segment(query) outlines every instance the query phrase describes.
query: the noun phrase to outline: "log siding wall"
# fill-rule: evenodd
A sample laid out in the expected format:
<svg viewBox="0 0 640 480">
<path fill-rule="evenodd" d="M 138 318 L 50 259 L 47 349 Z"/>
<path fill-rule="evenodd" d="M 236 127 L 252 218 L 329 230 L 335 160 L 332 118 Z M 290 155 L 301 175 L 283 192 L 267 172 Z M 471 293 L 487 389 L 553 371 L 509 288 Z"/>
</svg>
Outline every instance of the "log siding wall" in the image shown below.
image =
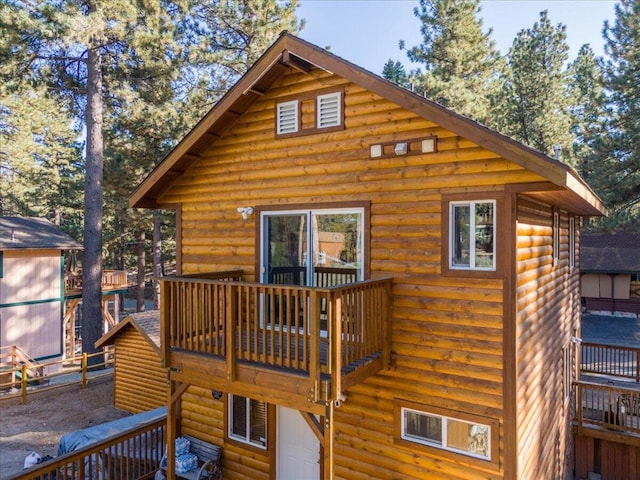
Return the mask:
<svg viewBox="0 0 640 480">
<path fill-rule="evenodd" d="M 335 477 L 349 479 L 379 478 L 434 479 L 503 479 L 505 446 L 503 440 L 503 278 L 454 278 L 441 276 L 442 195 L 481 192 L 482 199 L 503 195 L 505 184 L 539 182 L 544 179 L 376 95 L 327 72 L 300 73 L 292 71 L 283 77 L 201 156 L 160 198 L 161 205 L 181 205 L 180 271 L 190 273 L 243 268 L 249 280 L 255 279 L 256 216 L 244 222 L 236 209 L 240 206 L 274 206 L 362 201 L 371 202 L 370 269 L 374 275 L 393 275 L 392 334 L 392 367 L 349 390 L 347 401 L 336 410 Z M 462 454 L 453 460 L 394 445 L 394 398 L 493 418 L 501 424 L 498 469 L 488 463 L 485 469 L 466 461 Z M 335 87 L 344 88 L 345 130 L 281 139 L 275 138 L 274 121 L 276 103 L 284 98 Z M 551 267 L 538 263 L 548 257 L 548 211 L 540 204 L 526 210 L 523 202 L 520 213 L 525 221 L 518 235 L 530 240 L 536 256 L 530 259 L 526 243 L 517 245 L 523 268 L 519 273 L 519 299 L 529 301 L 537 268 L 548 281 L 544 297 L 533 299 L 541 305 L 543 321 L 560 316 L 565 323 L 570 319 L 552 298 L 567 286 Z M 216 442 L 225 435 L 218 406 L 204 408 L 206 392 L 194 393 L 192 386 L 183 398 L 182 431 Z M 530 371 L 527 362 L 540 363 L 534 342 L 548 337 L 549 327 L 530 320 L 530 310 L 525 307 L 519 317 L 519 376 L 540 375 L 541 370 Z M 273 460 L 224 446 L 225 478 L 267 478 L 274 470 Z M 438 139 L 438 153 L 369 159 L 369 145 L 419 138 L 435 134 Z M 555 404 L 541 389 L 536 391 L 541 400 L 528 400 L 528 391 L 522 391 L 522 407 Z M 538 420 L 518 409 L 525 426 L 518 436 L 523 442 Z M 545 458 L 554 455 L 538 435 L 535 449 Z M 534 470 L 528 453 L 520 451 L 523 474 Z M 560 380 L 552 377 L 549 385 L 533 384 L 556 391 Z M 555 356 L 558 345 L 548 340 L 545 346 Z M 514 221 L 505 214 L 503 222 Z"/>
<path fill-rule="evenodd" d="M 579 291 L 578 254 L 576 250 L 576 268 L 569 267 L 569 215 L 563 211 L 559 212 L 559 258 L 554 266 L 553 237 L 553 209 L 548 205 L 520 196 L 517 203 L 518 209 L 516 278 L 517 299 L 516 346 L 517 391 L 516 395 L 518 456 L 518 478 L 572 478 L 573 438 L 570 428 L 573 402 L 565 400 L 563 390 L 563 348 L 569 348 L 571 361 L 575 362 L 575 347 L 570 336 L 579 335 L 580 303 Z"/>
<path fill-rule="evenodd" d="M 139 413 L 166 405 L 167 379 L 167 370 L 162 367 L 160 356 L 149 344 L 138 331 L 132 327 L 128 327 L 115 338 L 114 407 L 133 413 Z"/>
</svg>

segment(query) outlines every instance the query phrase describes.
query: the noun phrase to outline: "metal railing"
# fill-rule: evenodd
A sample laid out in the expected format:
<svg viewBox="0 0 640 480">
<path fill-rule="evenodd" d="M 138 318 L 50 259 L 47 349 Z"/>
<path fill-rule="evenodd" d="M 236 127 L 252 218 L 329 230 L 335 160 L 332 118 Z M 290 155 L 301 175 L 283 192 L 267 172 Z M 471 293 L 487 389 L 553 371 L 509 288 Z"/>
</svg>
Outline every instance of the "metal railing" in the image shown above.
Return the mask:
<svg viewBox="0 0 640 480">
<path fill-rule="evenodd" d="M 60 456 L 54 459 L 22 471 L 7 478 L 6 480 L 50 480 L 54 479 L 75 480 L 137 479 L 152 478 L 158 468 L 166 447 L 166 416 L 147 423 L 139 427 L 106 439 L 103 441 Z"/>
<path fill-rule="evenodd" d="M 640 358 L 640 348 L 583 342 L 581 345 L 581 355 L 580 370 L 584 373 L 594 373 L 634 379 L 636 382 L 640 382 L 640 372 L 639 368 Z"/>
</svg>

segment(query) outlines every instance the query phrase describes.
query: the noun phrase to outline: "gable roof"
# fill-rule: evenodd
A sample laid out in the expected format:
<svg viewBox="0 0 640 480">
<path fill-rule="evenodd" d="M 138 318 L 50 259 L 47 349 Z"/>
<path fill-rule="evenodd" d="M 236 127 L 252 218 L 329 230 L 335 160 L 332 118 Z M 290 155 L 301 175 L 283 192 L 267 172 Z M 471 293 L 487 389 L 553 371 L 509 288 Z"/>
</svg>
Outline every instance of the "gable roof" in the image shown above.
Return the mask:
<svg viewBox="0 0 640 480">
<path fill-rule="evenodd" d="M 160 355 L 160 314 L 159 310 L 150 310 L 152 311 L 139 312 L 128 315 L 125 319 L 120 322 L 113 328 L 99 339 L 95 342 L 95 347 L 98 348 L 115 343 L 115 339 L 120 333 L 128 328 L 132 328 L 139 332 L 142 336 L 156 352 Z"/>
<path fill-rule="evenodd" d="M 417 95 L 331 53 L 290 34 L 284 31 L 277 40 L 165 158 L 143 181 L 131 195 L 129 201 L 131 207 L 158 208 L 157 199 L 188 167 L 191 163 L 199 159 L 204 149 L 218 138 L 244 114 L 252 103 L 259 99 L 280 76 L 290 68 L 306 72 L 319 68 L 331 72 L 437 124 L 545 178 L 548 182 L 521 186 L 518 191 L 525 192 L 551 203 L 561 203 L 574 213 L 591 216 L 605 215 L 606 210 L 600 199 L 572 168 L 461 115 L 457 114 L 434 102 Z"/>
<path fill-rule="evenodd" d="M 0 217 L 0 251 L 14 250 L 41 249 L 78 250 L 82 249 L 82 245 L 64 232 L 57 226 L 45 219 L 32 217 Z"/>
<path fill-rule="evenodd" d="M 640 273 L 640 233 L 617 233 L 615 234 L 581 234 L 580 261 L 580 270 L 584 273 L 617 273 L 636 274 Z"/>
</svg>

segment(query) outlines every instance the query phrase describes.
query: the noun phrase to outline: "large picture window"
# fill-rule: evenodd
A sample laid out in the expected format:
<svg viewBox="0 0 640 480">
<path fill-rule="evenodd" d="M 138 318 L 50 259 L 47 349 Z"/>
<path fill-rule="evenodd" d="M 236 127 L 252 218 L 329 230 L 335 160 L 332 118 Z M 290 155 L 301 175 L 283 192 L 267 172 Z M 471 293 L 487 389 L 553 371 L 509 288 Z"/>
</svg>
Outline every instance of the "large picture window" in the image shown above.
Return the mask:
<svg viewBox="0 0 640 480">
<path fill-rule="evenodd" d="M 450 203 L 449 216 L 449 268 L 463 270 L 483 270 L 492 271 L 496 270 L 496 200 L 481 200 L 479 201 L 458 201 Z"/>
<path fill-rule="evenodd" d="M 241 396 L 233 395 L 229 395 L 228 402 L 228 434 L 229 438 L 261 448 L 266 450 L 267 444 L 267 407 L 266 403 Z"/>
</svg>

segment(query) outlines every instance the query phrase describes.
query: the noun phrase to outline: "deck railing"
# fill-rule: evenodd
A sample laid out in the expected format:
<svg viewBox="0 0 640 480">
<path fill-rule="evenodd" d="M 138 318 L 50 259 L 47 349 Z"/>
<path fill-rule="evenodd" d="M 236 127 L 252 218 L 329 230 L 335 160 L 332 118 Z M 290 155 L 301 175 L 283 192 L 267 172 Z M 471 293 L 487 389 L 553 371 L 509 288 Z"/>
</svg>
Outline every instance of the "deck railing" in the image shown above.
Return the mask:
<svg viewBox="0 0 640 480">
<path fill-rule="evenodd" d="M 57 457 L 53 460 L 27 469 L 7 478 L 6 480 L 47 480 L 55 479 L 74 480 L 139 479 L 152 478 L 157 470 L 165 449 L 166 441 L 166 416 L 131 430 L 104 440 L 100 442 Z"/>
<path fill-rule="evenodd" d="M 103 290 L 119 290 L 128 288 L 127 271 L 115 270 L 103 270 L 101 284 Z M 82 292 L 82 272 L 77 273 L 65 273 L 65 294 Z"/>
<path fill-rule="evenodd" d="M 640 348 L 583 342 L 581 345 L 581 357 L 580 368 L 583 373 L 592 373 L 616 376 L 634 379 L 636 382 L 640 382 Z"/>
<path fill-rule="evenodd" d="M 308 373 L 311 382 L 318 381 L 325 373 L 335 379 L 355 368 L 359 362 L 376 355 L 388 356 L 387 310 L 389 302 L 391 279 L 365 281 L 331 287 L 307 287 L 179 277 L 163 277 L 161 281 L 161 327 L 165 359 L 172 348 L 225 357 L 227 364 L 227 378 L 234 378 L 236 361 L 256 362 L 267 366 L 293 369 Z"/>
<path fill-rule="evenodd" d="M 629 434 L 640 435 L 640 391 L 632 389 L 579 381 L 576 385 L 577 389 L 577 404 L 576 413 L 579 432 L 584 426 L 599 428 Z"/>
</svg>

